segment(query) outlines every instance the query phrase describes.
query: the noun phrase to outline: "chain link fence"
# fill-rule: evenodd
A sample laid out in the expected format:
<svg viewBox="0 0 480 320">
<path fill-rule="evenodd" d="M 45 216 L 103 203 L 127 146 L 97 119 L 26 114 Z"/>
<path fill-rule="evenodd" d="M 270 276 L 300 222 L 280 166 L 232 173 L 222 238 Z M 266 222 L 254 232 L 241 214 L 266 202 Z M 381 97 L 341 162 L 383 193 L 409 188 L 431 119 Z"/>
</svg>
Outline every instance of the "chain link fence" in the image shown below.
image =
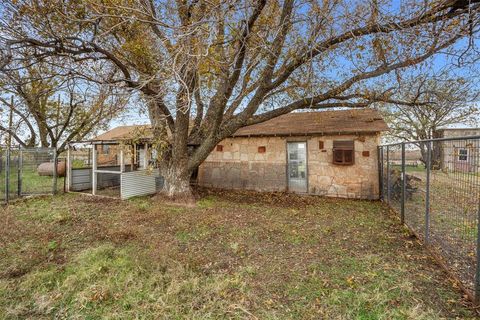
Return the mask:
<svg viewBox="0 0 480 320">
<path fill-rule="evenodd" d="M 425 140 L 385 145 L 379 147 L 379 164 L 381 191 L 381 199 L 389 205 L 399 216 L 402 222 L 425 244 L 449 273 L 457 279 L 468 295 L 478 303 L 480 299 L 480 238 L 478 234 L 480 219 L 480 136 Z"/>
<path fill-rule="evenodd" d="M 0 203 L 5 203 L 21 197 L 28 196 L 46 194 L 53 194 L 64 191 L 65 160 L 58 157 L 55 148 L 28 148 L 0 146 Z"/>
</svg>

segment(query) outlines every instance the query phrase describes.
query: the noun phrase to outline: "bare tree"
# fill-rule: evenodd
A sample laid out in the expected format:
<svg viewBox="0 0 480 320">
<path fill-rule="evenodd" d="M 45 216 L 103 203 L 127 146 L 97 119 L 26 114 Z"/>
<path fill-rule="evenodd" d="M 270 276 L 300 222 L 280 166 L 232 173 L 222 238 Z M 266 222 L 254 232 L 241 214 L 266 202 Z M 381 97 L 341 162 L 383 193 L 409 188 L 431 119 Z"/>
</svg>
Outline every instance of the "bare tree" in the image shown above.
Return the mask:
<svg viewBox="0 0 480 320">
<path fill-rule="evenodd" d="M 433 1 L 407 0 L 400 5 L 395 1 L 293 0 L 273 1 L 229 0 L 225 1 L 179 0 L 124 0 L 107 2 L 99 0 L 71 1 L 41 0 L 5 0 L 1 19 L 2 37 L 9 52 L 27 52 L 38 60 L 54 64 L 67 59 L 78 64 L 69 71 L 92 81 L 119 85 L 140 93 L 148 100 L 149 113 L 155 135 L 162 142 L 161 172 L 165 179 L 164 193 L 172 197 L 190 195 L 189 176 L 208 155 L 217 143 L 243 126 L 259 123 L 299 109 L 320 109 L 336 107 L 364 107 L 385 97 L 364 89 L 371 80 L 385 77 L 392 71 L 422 63 L 441 50 L 453 50 L 451 46 L 459 39 L 477 31 L 479 6 L 472 1 L 441 0 Z"/>
<path fill-rule="evenodd" d="M 477 104 L 480 93 L 471 82 L 467 82 L 461 78 L 443 78 L 433 77 L 431 78 L 427 75 L 421 75 L 404 82 L 401 88 L 397 99 L 402 102 L 409 101 L 409 105 L 401 104 L 384 106 L 385 113 L 390 129 L 389 134 L 393 137 L 400 140 L 422 140 L 435 138 L 435 133 L 438 129 L 455 125 L 475 124 L 478 121 L 479 111 Z"/>
<path fill-rule="evenodd" d="M 11 137 L 12 141 L 24 147 L 32 147 L 36 146 L 56 148 L 58 152 L 64 151 L 67 144 L 73 140 L 81 140 L 107 126 L 113 118 L 118 116 L 123 111 L 128 100 L 124 95 L 115 95 L 111 87 L 105 85 L 101 86 L 96 86 L 79 80 L 61 76 L 56 72 L 40 64 L 36 64 L 25 68 L 19 71 L 1 73 L 0 84 L 3 93 L 0 97 L 0 130 L 6 136 Z"/>
<path fill-rule="evenodd" d="M 479 111 L 477 105 L 480 94 L 474 83 L 459 77 L 451 77 L 446 71 L 439 75 L 431 75 L 423 74 L 411 76 L 403 80 L 399 89 L 395 94 L 396 99 L 389 97 L 393 100 L 402 101 L 403 104 L 387 103 L 381 107 L 390 128 L 389 134 L 393 139 L 406 141 L 419 140 L 426 140 L 436 138 L 436 133 L 438 129 L 456 125 L 469 125 L 474 124 L 478 121 Z M 427 148 L 426 143 L 418 143 L 422 156 L 422 160 L 425 164 L 427 156 Z M 439 158 L 435 154 L 434 159 Z"/>
</svg>

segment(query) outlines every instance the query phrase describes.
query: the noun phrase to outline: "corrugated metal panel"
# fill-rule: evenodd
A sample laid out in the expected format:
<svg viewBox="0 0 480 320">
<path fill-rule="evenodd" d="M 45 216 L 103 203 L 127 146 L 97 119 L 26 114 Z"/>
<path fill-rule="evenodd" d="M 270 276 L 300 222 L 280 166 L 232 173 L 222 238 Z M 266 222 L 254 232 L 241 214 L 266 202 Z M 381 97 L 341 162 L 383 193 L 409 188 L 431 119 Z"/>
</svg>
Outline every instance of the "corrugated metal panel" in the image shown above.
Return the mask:
<svg viewBox="0 0 480 320">
<path fill-rule="evenodd" d="M 71 180 L 71 185 L 70 190 L 73 191 L 80 191 L 87 190 L 92 188 L 92 181 L 91 183 L 92 173 L 91 168 L 82 169 L 84 168 L 80 169 L 72 169 Z"/>
<path fill-rule="evenodd" d="M 159 169 L 152 170 L 154 171 L 146 170 L 136 171 L 132 172 L 122 173 L 121 178 L 121 199 L 126 199 L 137 196 L 141 196 L 153 194 L 157 192 L 163 185 L 163 179 L 159 175 Z"/>
</svg>

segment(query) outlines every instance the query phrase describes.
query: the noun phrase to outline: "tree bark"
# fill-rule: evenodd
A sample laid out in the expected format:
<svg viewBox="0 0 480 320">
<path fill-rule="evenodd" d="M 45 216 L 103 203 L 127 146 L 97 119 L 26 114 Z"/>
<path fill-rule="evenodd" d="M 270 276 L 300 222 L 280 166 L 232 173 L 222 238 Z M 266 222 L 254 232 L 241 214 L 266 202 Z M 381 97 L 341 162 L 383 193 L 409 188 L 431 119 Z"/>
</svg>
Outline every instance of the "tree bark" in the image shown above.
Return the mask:
<svg viewBox="0 0 480 320">
<path fill-rule="evenodd" d="M 194 200 L 192 191 L 190 185 L 190 179 L 191 173 L 187 169 L 186 165 L 172 162 L 169 162 L 167 165 L 160 169 L 161 174 L 164 179 L 164 185 L 161 194 L 170 199 L 174 201 L 181 202 L 186 202 L 188 203 Z"/>
</svg>

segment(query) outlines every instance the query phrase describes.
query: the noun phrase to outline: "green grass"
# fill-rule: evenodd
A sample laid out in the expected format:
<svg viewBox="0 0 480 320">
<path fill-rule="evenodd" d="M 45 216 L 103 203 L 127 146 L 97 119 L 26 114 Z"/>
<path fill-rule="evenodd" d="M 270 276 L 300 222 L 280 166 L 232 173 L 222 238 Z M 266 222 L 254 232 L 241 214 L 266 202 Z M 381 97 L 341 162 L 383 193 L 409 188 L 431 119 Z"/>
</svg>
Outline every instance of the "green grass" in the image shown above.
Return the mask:
<svg viewBox="0 0 480 320">
<path fill-rule="evenodd" d="M 53 318 L 108 319 L 351 319 L 410 319 L 475 318 L 474 310 L 467 308 L 460 292 L 453 288 L 447 277 L 428 255 L 386 212 L 384 207 L 376 202 L 325 199 L 314 197 L 300 197 L 284 194 L 225 193 L 205 194 L 194 207 L 182 207 L 147 198 L 139 198 L 123 201 L 69 194 L 26 200 L 7 207 L 0 214 L 3 223 L 0 230 L 0 319 L 49 319 Z"/>
<path fill-rule="evenodd" d="M 426 172 L 425 166 L 422 164 L 417 165 L 419 166 L 405 166 L 405 171 L 408 173 L 423 172 L 421 173 Z M 394 169 L 401 171 L 401 165 L 391 165 L 391 168 Z"/>
<path fill-rule="evenodd" d="M 53 189 L 53 177 L 49 176 L 41 176 L 34 170 L 26 170 L 26 169 L 21 172 L 21 191 L 22 195 L 41 194 L 47 194 L 52 193 Z M 18 194 L 18 172 L 14 167 L 10 173 L 9 185 L 10 195 L 11 198 L 17 198 Z M 5 180 L 4 171 L 0 175 L 0 199 L 4 199 L 6 190 L 5 185 Z M 57 177 L 57 192 L 63 192 L 64 188 L 64 177 Z"/>
<path fill-rule="evenodd" d="M 22 193 L 28 194 L 31 193 L 35 194 L 36 193 L 51 193 L 53 189 L 53 177 L 49 176 L 41 176 L 35 171 L 28 170 L 24 170 L 22 173 Z M 57 191 L 63 191 L 64 181 L 64 177 L 57 177 Z"/>
<path fill-rule="evenodd" d="M 480 193 L 479 185 L 480 181 L 476 175 L 466 172 L 448 172 L 440 170 L 430 170 L 430 213 L 429 218 L 430 226 L 429 231 L 430 243 L 440 254 L 444 258 L 445 262 L 461 281 L 463 285 L 473 291 L 474 291 L 476 246 L 477 242 L 478 198 L 473 195 Z M 426 189 L 427 171 L 423 170 L 407 171 L 410 175 L 417 177 L 409 182 L 416 190 L 405 200 L 405 223 L 423 237 L 425 231 Z M 399 213 L 400 211 L 400 201 L 393 199 L 390 205 Z"/>
</svg>

